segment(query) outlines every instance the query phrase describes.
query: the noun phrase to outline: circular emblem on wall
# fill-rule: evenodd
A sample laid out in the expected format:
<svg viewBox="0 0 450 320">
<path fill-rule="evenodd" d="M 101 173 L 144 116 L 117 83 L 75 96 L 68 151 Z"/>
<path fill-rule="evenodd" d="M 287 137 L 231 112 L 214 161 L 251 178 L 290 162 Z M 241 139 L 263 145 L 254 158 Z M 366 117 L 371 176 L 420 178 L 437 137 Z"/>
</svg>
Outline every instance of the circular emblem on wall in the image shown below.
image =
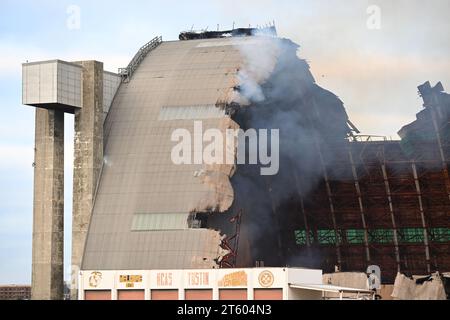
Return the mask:
<svg viewBox="0 0 450 320">
<path fill-rule="evenodd" d="M 263 287 L 267 288 L 272 286 L 274 282 L 274 276 L 270 271 L 266 270 L 261 272 L 258 278 L 259 284 Z"/>
<path fill-rule="evenodd" d="M 89 286 L 92 287 L 97 287 L 100 283 L 102 279 L 102 273 L 100 272 L 95 271 L 91 273 L 89 279 Z"/>
</svg>

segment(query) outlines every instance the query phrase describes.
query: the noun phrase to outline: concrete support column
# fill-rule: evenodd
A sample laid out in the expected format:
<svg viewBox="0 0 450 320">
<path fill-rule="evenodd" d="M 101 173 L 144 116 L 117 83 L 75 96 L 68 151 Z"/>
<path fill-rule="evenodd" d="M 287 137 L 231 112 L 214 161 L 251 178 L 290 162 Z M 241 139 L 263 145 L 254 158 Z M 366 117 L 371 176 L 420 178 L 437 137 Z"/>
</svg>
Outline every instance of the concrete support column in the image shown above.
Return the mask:
<svg viewBox="0 0 450 320">
<path fill-rule="evenodd" d="M 82 108 L 75 110 L 74 155 L 73 198 L 72 243 L 72 277 L 77 277 L 81 265 L 84 248 L 92 211 L 95 193 L 103 162 L 103 63 L 95 61 L 76 62 L 83 67 L 83 97 Z M 71 299 L 77 299 L 77 291 L 75 287 L 71 294 Z"/>
<path fill-rule="evenodd" d="M 413 175 L 415 183 L 418 200 L 419 204 L 420 214 L 422 222 L 424 240 L 425 254 L 426 261 L 427 267 L 427 272 L 431 274 L 431 269 L 430 248 L 428 238 L 428 234 L 427 223 L 425 217 L 425 212 L 422 194 L 420 184 L 419 177 L 416 164 L 413 161 L 412 165 Z"/>
<path fill-rule="evenodd" d="M 64 242 L 64 150 L 64 111 L 59 111 L 36 108 L 35 119 L 35 153 L 34 186 L 33 231 L 32 276 L 32 299 L 36 300 L 63 299 L 64 274 L 63 256 Z"/>
</svg>

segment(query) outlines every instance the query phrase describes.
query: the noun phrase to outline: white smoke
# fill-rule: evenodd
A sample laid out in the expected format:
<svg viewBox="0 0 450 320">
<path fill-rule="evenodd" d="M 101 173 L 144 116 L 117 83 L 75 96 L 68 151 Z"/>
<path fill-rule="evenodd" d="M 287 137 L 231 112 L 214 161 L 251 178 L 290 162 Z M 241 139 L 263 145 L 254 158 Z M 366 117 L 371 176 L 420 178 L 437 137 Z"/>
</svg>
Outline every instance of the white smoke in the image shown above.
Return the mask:
<svg viewBox="0 0 450 320">
<path fill-rule="evenodd" d="M 239 95 L 234 101 L 242 105 L 247 105 L 253 102 L 263 102 L 265 98 L 261 85 L 267 80 L 272 73 L 276 65 L 277 60 L 280 53 L 280 40 L 271 35 L 261 34 L 259 33 L 253 37 L 236 40 L 234 45 L 238 48 L 243 60 L 243 64 L 240 69 L 237 75 L 239 90 Z"/>
</svg>

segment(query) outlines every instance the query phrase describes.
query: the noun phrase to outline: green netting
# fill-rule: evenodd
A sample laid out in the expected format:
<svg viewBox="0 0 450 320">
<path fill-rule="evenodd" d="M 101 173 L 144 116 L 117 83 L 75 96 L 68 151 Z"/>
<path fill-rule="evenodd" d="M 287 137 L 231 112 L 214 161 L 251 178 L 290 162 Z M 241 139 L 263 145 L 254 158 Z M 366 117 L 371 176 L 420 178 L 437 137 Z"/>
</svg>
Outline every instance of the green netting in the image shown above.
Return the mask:
<svg viewBox="0 0 450 320">
<path fill-rule="evenodd" d="M 404 228 L 398 230 L 399 240 L 400 243 L 424 243 L 424 234 L 422 228 Z M 389 244 L 394 242 L 394 231 L 391 229 L 374 229 L 368 231 L 369 239 L 369 243 Z M 335 230 L 329 229 L 317 230 L 317 235 L 316 242 L 322 245 L 334 245 L 338 241 L 342 244 L 342 239 L 339 232 L 336 238 Z M 364 244 L 365 240 L 364 235 L 364 229 L 350 229 L 341 231 L 345 235 L 346 243 L 351 244 Z M 450 242 L 450 228 L 434 228 L 430 230 L 429 237 L 430 242 Z M 306 245 L 306 230 L 295 230 L 295 240 L 297 245 Z M 311 230 L 310 236 L 311 242 L 314 242 L 314 235 Z"/>
<path fill-rule="evenodd" d="M 364 230 L 360 229 L 350 229 L 346 231 L 347 242 L 351 244 L 361 244 L 365 242 Z"/>
<path fill-rule="evenodd" d="M 295 235 L 295 240 L 297 245 L 305 245 L 307 244 L 306 231 L 304 230 L 296 230 L 294 231 Z M 311 230 L 309 236 L 310 242 L 313 242 L 314 240 L 313 232 Z"/>
<path fill-rule="evenodd" d="M 435 228 L 431 230 L 431 241 L 440 242 L 450 242 L 450 229 L 444 228 Z"/>
<path fill-rule="evenodd" d="M 422 228 L 405 228 L 400 230 L 399 229 L 400 241 L 400 242 L 407 243 L 419 243 L 424 242 L 424 233 Z"/>
<path fill-rule="evenodd" d="M 339 233 L 338 232 L 337 236 L 334 230 L 317 230 L 317 240 L 319 244 L 333 244 L 340 243 L 341 241 Z"/>
<path fill-rule="evenodd" d="M 295 241 L 297 245 L 305 245 L 307 243 L 306 238 L 306 231 L 304 230 L 296 230 L 294 231 L 295 235 Z"/>
<path fill-rule="evenodd" d="M 392 243 L 393 241 L 393 230 L 391 229 L 375 229 L 369 231 L 369 242 L 374 243 Z"/>
</svg>

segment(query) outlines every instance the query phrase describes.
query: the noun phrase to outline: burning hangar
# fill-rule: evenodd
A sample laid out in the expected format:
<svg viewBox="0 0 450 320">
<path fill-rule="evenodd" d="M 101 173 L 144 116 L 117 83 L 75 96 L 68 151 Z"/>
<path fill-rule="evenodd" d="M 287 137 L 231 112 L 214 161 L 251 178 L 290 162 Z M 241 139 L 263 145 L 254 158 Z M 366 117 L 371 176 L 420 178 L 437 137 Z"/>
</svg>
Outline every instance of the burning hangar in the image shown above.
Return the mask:
<svg viewBox="0 0 450 320">
<path fill-rule="evenodd" d="M 450 271 L 450 180 L 448 170 L 450 147 L 450 97 L 440 83 L 433 87 L 428 82 L 418 87 L 424 104 L 415 121 L 399 130 L 400 140 L 394 141 L 361 135 L 348 118 L 343 104 L 337 96 L 317 85 L 306 62 L 297 56 L 298 45 L 289 40 L 278 38 L 274 27 L 263 29 L 239 29 L 221 32 L 183 32 L 179 41 L 163 41 L 159 36 L 141 48 L 127 67 L 116 73 L 103 71 L 103 63 L 95 61 L 66 62 L 57 60 L 23 64 L 23 104 L 36 106 L 32 295 L 38 299 L 56 299 L 62 297 L 63 283 L 64 139 L 64 112 L 73 113 L 75 118 L 72 247 L 72 263 L 75 274 L 80 270 L 139 270 L 248 268 L 252 266 L 321 268 L 325 271 L 365 271 L 369 265 L 380 265 L 383 283 L 393 283 L 397 274 L 418 275 Z M 279 129 L 279 173 L 271 176 L 260 175 L 261 165 L 235 164 L 174 164 L 171 157 L 173 131 L 182 128 L 192 131 L 197 120 L 206 129 Z M 225 154 L 236 157 L 235 148 L 223 150 Z"/>
</svg>

